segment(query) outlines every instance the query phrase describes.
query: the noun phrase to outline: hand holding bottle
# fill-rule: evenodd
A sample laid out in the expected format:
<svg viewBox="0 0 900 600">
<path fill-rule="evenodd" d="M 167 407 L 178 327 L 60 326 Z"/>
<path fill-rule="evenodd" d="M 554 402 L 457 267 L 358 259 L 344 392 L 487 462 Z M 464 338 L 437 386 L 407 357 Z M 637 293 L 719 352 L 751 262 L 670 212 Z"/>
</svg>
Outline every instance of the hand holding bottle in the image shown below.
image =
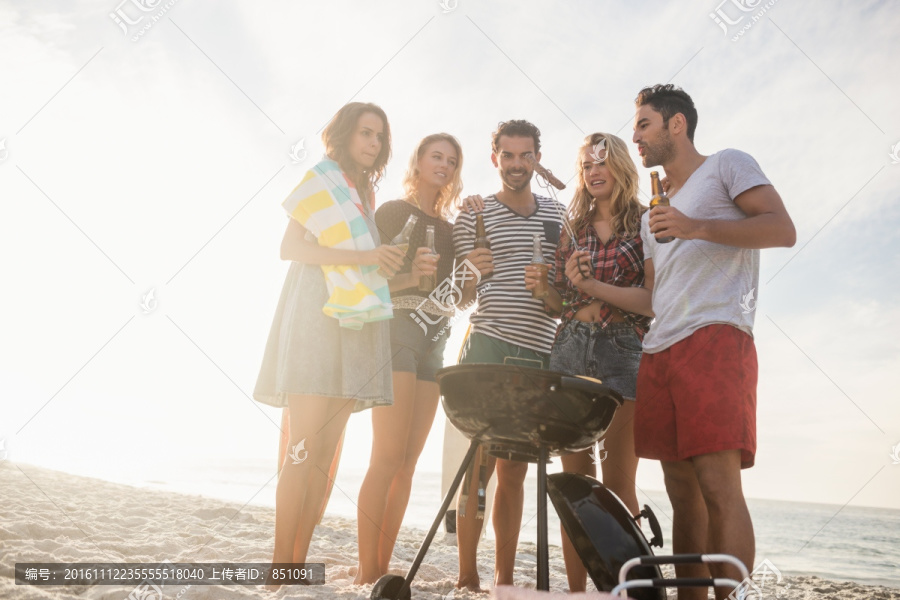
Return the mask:
<svg viewBox="0 0 900 600">
<path fill-rule="evenodd" d="M 486 229 L 483 214 L 476 214 L 476 227 L 474 245 L 475 250 L 467 255 L 467 259 L 479 269 L 482 280 L 490 279 L 493 273 L 493 256 L 491 250 L 491 243 L 486 233 Z"/>
<path fill-rule="evenodd" d="M 434 290 L 437 284 L 436 277 L 437 253 L 435 247 L 435 227 L 430 225 L 426 229 L 426 237 L 425 246 L 417 249 L 416 258 L 419 262 L 419 270 L 420 268 L 418 288 L 421 293 L 429 293 Z M 416 266 L 414 263 L 413 268 L 413 275 L 415 275 Z M 428 270 L 422 271 L 423 266 Z M 424 261 L 427 265 L 421 265 Z"/>
<path fill-rule="evenodd" d="M 494 269 L 493 262 L 493 256 L 491 250 L 487 248 L 477 248 L 466 255 L 465 259 L 473 265 L 480 273 L 482 281 L 489 278 L 492 274 Z"/>
<path fill-rule="evenodd" d="M 430 248 L 423 246 L 417 249 L 412 265 L 412 275 L 415 277 L 428 276 L 432 275 L 436 272 L 438 260 L 440 255 L 431 253 Z"/>
<path fill-rule="evenodd" d="M 527 290 L 531 291 L 533 296 L 538 287 L 547 285 L 547 283 L 544 279 L 546 276 L 543 269 L 539 266 L 529 264 L 524 267 L 525 273 L 525 286 Z"/>
<path fill-rule="evenodd" d="M 549 265 L 543 255 L 543 251 L 540 234 L 533 234 L 533 256 L 530 264 L 525 267 L 526 277 L 526 288 L 532 292 L 532 297 L 536 299 L 542 299 L 547 297 L 550 292 L 550 288 L 548 279 L 549 271 Z"/>
<path fill-rule="evenodd" d="M 659 210 L 662 208 L 667 208 L 671 205 L 664 187 L 660 181 L 658 171 L 651 171 L 651 184 L 653 196 L 650 202 L 650 210 L 651 210 L 649 222 L 651 233 L 654 233 L 657 243 L 663 244 L 672 242 L 675 238 L 670 235 L 659 235 L 664 228 L 659 226 L 658 222 L 661 216 L 665 214 L 665 210 Z"/>
<path fill-rule="evenodd" d="M 378 265 L 380 274 L 388 279 L 392 277 L 402 268 L 406 253 L 404 249 L 391 245 L 381 245 L 372 250 L 366 251 L 365 264 Z"/>
<path fill-rule="evenodd" d="M 390 279 L 402 268 L 409 246 L 409 240 L 418 217 L 411 213 L 402 229 L 392 240 L 390 246 L 401 252 L 401 257 L 399 266 L 393 267 L 391 262 L 383 263 L 379 261 L 369 264 L 379 264 L 380 267 L 378 273 L 384 277 Z M 380 250 L 381 246 L 375 250 Z"/>
</svg>

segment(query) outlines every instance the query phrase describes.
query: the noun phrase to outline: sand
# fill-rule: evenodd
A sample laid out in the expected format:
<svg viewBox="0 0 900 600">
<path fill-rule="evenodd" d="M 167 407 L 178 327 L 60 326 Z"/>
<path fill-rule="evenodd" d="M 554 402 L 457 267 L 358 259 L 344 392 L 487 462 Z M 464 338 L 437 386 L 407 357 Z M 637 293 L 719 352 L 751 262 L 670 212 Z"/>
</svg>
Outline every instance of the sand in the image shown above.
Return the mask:
<svg viewBox="0 0 900 600">
<path fill-rule="evenodd" d="M 275 512 L 271 508 L 230 503 L 208 498 L 127 486 L 4 461 L 0 465 L 0 598 L 37 600 L 56 599 L 125 600 L 135 586 L 99 586 L 61 587 L 15 586 L 14 579 L 15 562 L 265 562 L 271 559 Z M 371 587 L 351 585 L 356 571 L 356 521 L 327 515 L 314 534 L 309 561 L 326 563 L 326 586 L 287 586 L 273 595 L 256 586 L 219 586 L 165 587 L 165 598 L 188 600 L 255 598 L 287 599 L 302 598 L 333 599 L 369 598 Z M 485 600 L 488 596 L 453 590 L 457 571 L 456 545 L 440 530 L 412 586 L 415 600 Z M 782 585 L 780 598 L 807 600 L 832 599 L 900 599 L 900 589 L 836 582 L 813 577 L 787 577 Z M 564 567 L 559 548 L 550 547 L 550 585 L 557 594 L 532 594 L 527 590 L 497 590 L 497 598 L 523 597 L 544 598 L 561 597 L 566 588 Z M 425 531 L 402 529 L 396 548 L 391 572 L 404 576 L 425 536 Z M 534 590 L 535 544 L 520 544 L 516 565 L 516 583 Z M 486 539 L 478 554 L 483 582 L 492 576 L 493 543 Z"/>
</svg>

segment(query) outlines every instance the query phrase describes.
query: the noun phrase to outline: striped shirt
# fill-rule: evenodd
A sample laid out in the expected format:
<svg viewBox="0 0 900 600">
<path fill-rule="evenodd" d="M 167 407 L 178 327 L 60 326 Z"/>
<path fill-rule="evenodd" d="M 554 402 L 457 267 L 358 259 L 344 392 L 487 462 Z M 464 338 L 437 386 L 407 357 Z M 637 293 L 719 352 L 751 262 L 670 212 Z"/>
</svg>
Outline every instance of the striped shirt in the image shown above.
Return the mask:
<svg viewBox="0 0 900 600">
<path fill-rule="evenodd" d="M 472 331 L 549 355 L 556 331 L 556 321 L 545 311 L 543 301 L 532 298 L 524 283 L 524 267 L 532 262 L 534 234 L 540 234 L 544 258 L 550 266 L 549 280 L 553 283 L 555 276 L 554 257 L 562 226 L 561 215 L 565 213 L 565 207 L 551 198 L 534 195 L 538 209 L 528 217 L 517 214 L 492 195 L 486 197 L 483 214 L 487 236 L 490 240 L 494 266 L 493 276 L 478 285 L 478 305 L 470 320 Z M 475 227 L 475 214 L 464 211 L 457 216 L 453 231 L 453 239 L 458 264 L 474 249 Z"/>
</svg>

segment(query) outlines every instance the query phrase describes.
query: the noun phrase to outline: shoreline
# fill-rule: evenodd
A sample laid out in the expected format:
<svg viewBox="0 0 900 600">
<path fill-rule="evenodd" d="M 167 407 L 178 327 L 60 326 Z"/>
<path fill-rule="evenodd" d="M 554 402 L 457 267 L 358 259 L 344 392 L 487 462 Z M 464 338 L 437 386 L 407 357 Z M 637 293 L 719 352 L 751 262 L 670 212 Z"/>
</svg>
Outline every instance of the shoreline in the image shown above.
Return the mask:
<svg viewBox="0 0 900 600">
<path fill-rule="evenodd" d="M 6 461 L 0 465 L 0 597 L 39 600 L 61 598 L 83 598 L 91 600 L 122 600 L 134 589 L 127 586 L 16 586 L 13 579 L 15 562 L 266 562 L 270 561 L 275 512 L 272 508 L 120 484 Z M 288 586 L 275 594 L 265 595 L 258 586 L 194 586 L 181 597 L 191 599 L 250 598 L 368 598 L 372 587 L 351 585 L 356 571 L 356 520 L 327 514 L 313 535 L 309 561 L 326 563 L 325 586 Z M 483 595 L 453 590 L 457 573 L 457 551 L 454 540 L 439 531 L 414 581 L 415 599 L 432 600 L 487 598 Z M 785 575 L 783 597 L 816 600 L 838 597 L 844 598 L 900 600 L 900 587 L 876 586 L 809 575 Z M 427 532 L 406 527 L 402 528 L 390 572 L 404 576 Z M 521 542 L 516 556 L 515 579 L 523 590 L 535 588 L 536 545 Z M 550 546 L 550 590 L 558 593 L 567 590 L 564 566 L 559 547 Z M 493 541 L 485 539 L 479 547 L 478 562 L 483 584 L 489 583 L 493 569 Z M 166 591 L 166 598 L 174 597 L 178 590 Z"/>
</svg>

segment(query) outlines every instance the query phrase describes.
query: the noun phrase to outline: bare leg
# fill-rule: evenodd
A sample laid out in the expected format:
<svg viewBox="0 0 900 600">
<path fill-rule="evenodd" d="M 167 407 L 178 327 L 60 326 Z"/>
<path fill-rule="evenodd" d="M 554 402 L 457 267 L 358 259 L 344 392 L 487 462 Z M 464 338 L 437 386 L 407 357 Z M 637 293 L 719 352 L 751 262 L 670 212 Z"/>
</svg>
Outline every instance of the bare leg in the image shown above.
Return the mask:
<svg viewBox="0 0 900 600">
<path fill-rule="evenodd" d="M 707 538 L 708 513 L 692 463 L 688 461 L 680 461 L 674 462 L 662 461 L 666 489 L 673 508 L 673 554 L 690 553 L 708 553 Z M 677 577 L 704 578 L 710 577 L 710 571 L 705 564 L 676 565 L 675 569 Z M 707 590 L 702 588 L 678 588 L 678 600 L 707 600 Z"/>
<path fill-rule="evenodd" d="M 484 449 L 480 447 L 477 451 L 473 461 L 475 475 L 472 479 L 468 494 L 468 501 L 465 507 L 462 506 L 462 494 L 459 500 L 457 514 L 457 531 L 459 562 L 459 577 L 456 588 L 464 588 L 473 591 L 482 591 L 480 587 L 480 579 L 477 568 L 477 547 L 481 536 L 484 520 L 477 518 L 478 506 L 477 494 L 479 467 Z M 493 472 L 496 461 L 493 457 L 488 457 L 487 481 Z"/>
<path fill-rule="evenodd" d="M 379 571 L 387 574 L 394 547 L 408 504 L 415 467 L 423 449 L 432 426 L 437 408 L 439 396 L 439 385 L 435 382 L 416 380 L 415 397 L 412 419 L 407 437 L 406 454 L 402 467 L 393 479 L 383 520 L 378 552 Z"/>
<path fill-rule="evenodd" d="M 279 448 L 277 468 L 279 475 L 284 462 L 290 440 L 290 431 L 289 410 L 286 406 L 282 412 L 281 434 L 279 444 Z"/>
<path fill-rule="evenodd" d="M 633 423 L 635 407 L 635 401 L 626 401 L 617 411 L 614 419 L 605 437 L 606 459 L 601 461 L 602 478 L 603 484 L 621 499 L 633 516 L 639 514 L 640 510 L 636 493 L 635 479 L 639 460 L 634 451 L 634 436 Z"/>
<path fill-rule="evenodd" d="M 360 488 L 358 504 L 358 525 L 359 569 L 353 584 L 373 583 L 386 573 L 379 568 L 379 541 L 382 534 L 384 517 L 392 482 L 402 466 L 406 455 L 406 448 L 414 407 L 416 383 L 415 374 L 406 372 L 393 372 L 394 405 L 374 408 L 372 412 L 373 432 L 373 444 L 369 467 L 365 478 Z"/>
<path fill-rule="evenodd" d="M 561 524 L 563 554 L 566 567 L 567 578 L 570 592 L 583 592 L 586 588 L 587 572 L 570 539 Z M 561 456 L 562 467 L 564 472 L 581 474 L 596 477 L 596 469 L 589 450 L 586 450 L 572 454 Z"/>
<path fill-rule="evenodd" d="M 289 409 L 284 407 L 282 416 L 281 435 L 279 446 L 278 465 L 277 469 L 280 477 L 281 469 L 284 463 L 290 441 L 290 424 Z M 341 443 L 339 440 L 332 463 L 327 472 L 337 471 L 337 462 L 340 456 L 340 447 Z M 327 485 L 322 505 L 319 512 L 319 517 L 316 523 L 317 525 L 324 514 L 329 494 L 328 486 Z M 295 555 L 301 554 L 305 556 L 306 550 L 301 552 L 295 544 Z"/>
<path fill-rule="evenodd" d="M 495 567 L 495 585 L 513 585 L 513 577 L 515 557 L 519 533 L 521 527 L 524 497 L 524 482 L 529 463 L 497 459 L 497 486 L 494 500 L 493 519 L 496 542 Z"/>
<path fill-rule="evenodd" d="M 693 465 L 708 514 L 708 552 L 725 553 L 738 557 L 752 572 L 755 556 L 755 540 L 751 518 L 743 495 L 741 481 L 741 450 L 729 450 L 697 456 L 692 459 Z M 714 577 L 729 578 L 741 581 L 742 577 L 736 568 L 729 565 L 710 565 L 710 570 Z M 715 591 L 717 600 L 724 600 L 733 590 L 726 587 L 717 587 Z"/>
<path fill-rule="evenodd" d="M 635 487 L 635 480 L 638 463 L 634 450 L 633 420 L 635 405 L 633 401 L 627 401 L 617 411 L 614 420 L 604 438 L 604 449 L 599 455 L 603 477 L 603 483 L 624 502 L 632 515 L 639 514 L 639 508 Z M 587 571 L 563 528 L 562 532 L 563 552 L 570 592 L 581 592 L 586 590 Z M 585 451 L 561 457 L 564 471 L 595 477 L 596 469 L 589 451 Z"/>
<path fill-rule="evenodd" d="M 297 558 L 294 551 L 296 545 L 307 548 L 315 526 L 300 528 L 303 508 L 309 503 L 318 510 L 323 500 L 324 488 L 319 491 L 313 477 L 318 457 L 327 456 L 329 460 L 333 457 L 336 444 L 352 409 L 353 403 L 315 396 L 291 396 L 289 400 L 290 410 L 290 445 L 276 488 L 276 518 L 273 563 L 288 563 Z M 290 451 L 302 442 L 304 449 L 297 449 L 296 455 L 298 460 L 293 459 Z M 278 589 L 280 585 L 266 586 L 270 590 Z M 305 552 L 300 561 L 305 562 Z"/>
<path fill-rule="evenodd" d="M 293 558 L 293 563 L 305 563 L 312 535 L 325 510 L 324 504 L 329 484 L 328 478 L 332 463 L 335 459 L 337 447 L 344 428 L 338 429 L 337 423 L 331 422 L 321 431 L 324 437 L 323 446 L 327 451 L 322 453 L 316 460 L 308 481 L 307 496 L 308 502 L 304 503 L 294 547 Z"/>
</svg>

